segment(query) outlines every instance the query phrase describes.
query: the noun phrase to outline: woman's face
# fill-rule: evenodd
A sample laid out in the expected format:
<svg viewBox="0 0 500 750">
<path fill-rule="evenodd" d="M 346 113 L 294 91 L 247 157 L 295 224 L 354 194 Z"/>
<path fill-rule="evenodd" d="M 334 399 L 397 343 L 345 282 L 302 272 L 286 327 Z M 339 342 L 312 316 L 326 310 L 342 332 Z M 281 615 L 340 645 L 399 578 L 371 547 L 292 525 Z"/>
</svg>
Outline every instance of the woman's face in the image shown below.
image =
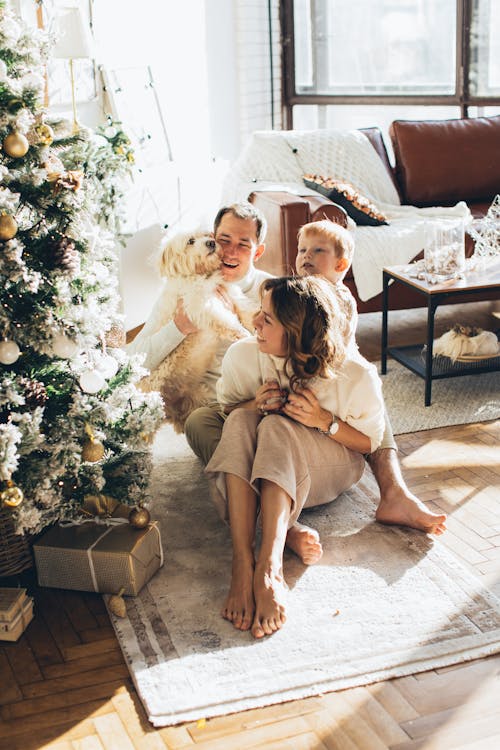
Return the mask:
<svg viewBox="0 0 500 750">
<path fill-rule="evenodd" d="M 256 315 L 253 320 L 256 331 L 256 336 L 259 348 L 261 352 L 277 356 L 285 356 L 287 352 L 287 336 L 284 326 L 277 319 L 272 308 L 271 297 L 271 291 L 267 290 L 263 295 L 260 310 Z"/>
</svg>

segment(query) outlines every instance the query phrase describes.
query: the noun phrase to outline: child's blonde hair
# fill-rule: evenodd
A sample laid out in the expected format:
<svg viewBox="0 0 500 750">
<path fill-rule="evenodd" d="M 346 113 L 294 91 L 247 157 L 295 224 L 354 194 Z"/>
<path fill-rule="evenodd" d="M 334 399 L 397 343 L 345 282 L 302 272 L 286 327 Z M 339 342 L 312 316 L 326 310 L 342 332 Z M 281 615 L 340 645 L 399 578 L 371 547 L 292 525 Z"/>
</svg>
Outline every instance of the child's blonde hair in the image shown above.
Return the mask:
<svg viewBox="0 0 500 750">
<path fill-rule="evenodd" d="M 345 258 L 351 263 L 354 251 L 354 240 L 351 232 L 340 225 L 328 219 L 323 220 L 311 222 L 306 224 L 301 227 L 298 233 L 298 240 L 299 244 L 304 236 L 313 234 L 318 236 L 325 241 L 333 245 L 337 258 Z"/>
</svg>

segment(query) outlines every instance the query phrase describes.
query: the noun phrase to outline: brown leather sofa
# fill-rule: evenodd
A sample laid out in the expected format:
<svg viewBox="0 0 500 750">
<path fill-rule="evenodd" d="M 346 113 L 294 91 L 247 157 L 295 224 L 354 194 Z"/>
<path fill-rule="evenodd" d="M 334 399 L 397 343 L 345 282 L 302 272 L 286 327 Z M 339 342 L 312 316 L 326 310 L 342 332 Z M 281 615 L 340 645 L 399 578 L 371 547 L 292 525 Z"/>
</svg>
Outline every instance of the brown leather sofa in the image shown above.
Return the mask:
<svg viewBox="0 0 500 750">
<path fill-rule="evenodd" d="M 395 121 L 391 124 L 389 132 L 395 156 L 395 166 L 391 165 L 381 132 L 378 128 L 362 129 L 390 174 L 403 204 L 419 206 L 451 206 L 461 200 L 466 201 L 473 215 L 478 218 L 484 216 L 496 194 L 500 192 L 500 117 L 431 121 Z M 305 223 L 327 217 L 346 226 L 347 218 L 344 210 L 322 195 L 300 197 L 287 192 L 253 192 L 248 198 L 264 213 L 268 223 L 266 250 L 258 266 L 276 275 L 293 273 L 295 265 L 298 229 Z M 397 285 L 391 292 L 390 306 L 393 310 L 420 307 L 425 303 L 423 297 Z M 381 311 L 382 294 L 363 302 L 359 299 L 354 279 L 350 270 L 344 280 L 357 300 L 359 312 Z M 473 239 L 466 235 L 466 255 L 473 253 Z M 455 302 L 464 301 L 456 297 Z"/>
</svg>

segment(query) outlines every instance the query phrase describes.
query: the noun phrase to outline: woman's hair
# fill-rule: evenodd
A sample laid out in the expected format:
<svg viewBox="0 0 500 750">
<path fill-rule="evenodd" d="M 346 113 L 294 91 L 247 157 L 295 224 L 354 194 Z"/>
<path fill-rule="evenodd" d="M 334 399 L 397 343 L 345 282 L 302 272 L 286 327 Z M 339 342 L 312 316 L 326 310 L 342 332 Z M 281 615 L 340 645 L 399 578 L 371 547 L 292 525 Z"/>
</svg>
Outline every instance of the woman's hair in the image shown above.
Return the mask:
<svg viewBox="0 0 500 750">
<path fill-rule="evenodd" d="M 305 278 L 293 277 L 269 278 L 262 283 L 260 291 L 262 297 L 266 290 L 270 292 L 272 309 L 277 319 L 285 328 L 287 340 L 286 371 L 292 370 L 290 381 L 292 389 L 302 381 L 306 381 L 314 377 L 332 377 L 346 357 L 346 347 L 343 333 L 346 323 L 334 286 L 321 277 L 310 276 Z"/>
</svg>

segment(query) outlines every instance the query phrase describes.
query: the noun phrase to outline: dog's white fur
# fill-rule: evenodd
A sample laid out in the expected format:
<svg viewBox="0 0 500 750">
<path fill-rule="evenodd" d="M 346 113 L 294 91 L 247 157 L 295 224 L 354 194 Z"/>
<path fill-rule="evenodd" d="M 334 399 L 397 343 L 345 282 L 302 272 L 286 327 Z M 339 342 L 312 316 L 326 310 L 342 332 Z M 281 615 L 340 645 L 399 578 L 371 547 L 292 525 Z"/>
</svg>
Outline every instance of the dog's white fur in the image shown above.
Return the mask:
<svg viewBox="0 0 500 750">
<path fill-rule="evenodd" d="M 184 310 L 199 332 L 188 335 L 140 384 L 142 390 L 158 390 L 162 395 L 167 420 L 172 422 L 176 432 L 182 432 L 186 418 L 192 410 L 207 403 L 214 397 L 203 382 L 203 378 L 213 361 L 220 339 L 235 341 L 250 334 L 243 324 L 243 314 L 237 306 L 238 298 L 244 302 L 245 298 L 237 286 L 225 283 L 222 278 L 220 249 L 210 232 L 178 233 L 169 239 L 162 249 L 159 259 L 160 274 L 166 278 L 154 333 L 174 318 L 179 299 L 183 300 Z M 217 287 L 222 287 L 235 304 L 235 312 L 230 311 L 216 292 Z"/>
<path fill-rule="evenodd" d="M 497 337 L 493 332 L 480 329 L 468 330 L 466 326 L 460 326 L 458 325 L 453 328 L 434 341 L 433 348 L 433 354 L 447 356 L 454 362 L 460 357 L 468 355 L 488 356 L 498 354 L 500 354 L 500 346 Z"/>
</svg>

